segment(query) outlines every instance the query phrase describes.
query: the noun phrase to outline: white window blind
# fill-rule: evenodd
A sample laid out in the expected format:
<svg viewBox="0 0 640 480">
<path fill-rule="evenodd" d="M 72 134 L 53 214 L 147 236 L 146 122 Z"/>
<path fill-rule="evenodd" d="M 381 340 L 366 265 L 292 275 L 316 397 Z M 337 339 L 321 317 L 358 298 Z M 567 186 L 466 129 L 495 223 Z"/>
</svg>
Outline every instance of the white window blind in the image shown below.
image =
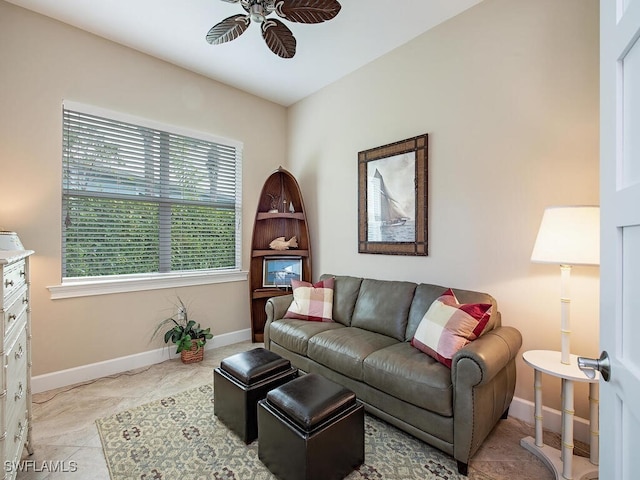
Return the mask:
<svg viewBox="0 0 640 480">
<path fill-rule="evenodd" d="M 62 262 L 63 278 L 96 277 L 112 275 L 150 274 L 212 270 L 238 270 L 240 266 L 240 215 L 242 146 L 236 142 L 215 141 L 162 128 L 125 121 L 69 108 L 66 103 L 63 109 L 63 177 Z"/>
</svg>

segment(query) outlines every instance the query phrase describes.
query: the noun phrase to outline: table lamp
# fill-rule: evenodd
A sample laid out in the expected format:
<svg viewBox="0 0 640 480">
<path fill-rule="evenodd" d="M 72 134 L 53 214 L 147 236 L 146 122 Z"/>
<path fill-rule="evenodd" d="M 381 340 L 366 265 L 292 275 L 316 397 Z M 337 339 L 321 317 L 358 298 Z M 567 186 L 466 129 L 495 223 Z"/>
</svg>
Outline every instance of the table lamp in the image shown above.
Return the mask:
<svg viewBox="0 0 640 480">
<path fill-rule="evenodd" d="M 560 300 L 561 304 L 561 363 L 570 364 L 570 292 L 569 285 L 571 268 L 575 265 L 599 266 L 600 235 L 599 222 L 599 206 L 555 206 L 546 208 L 540 226 L 530 261 L 537 263 L 560 264 L 561 274 Z"/>
</svg>

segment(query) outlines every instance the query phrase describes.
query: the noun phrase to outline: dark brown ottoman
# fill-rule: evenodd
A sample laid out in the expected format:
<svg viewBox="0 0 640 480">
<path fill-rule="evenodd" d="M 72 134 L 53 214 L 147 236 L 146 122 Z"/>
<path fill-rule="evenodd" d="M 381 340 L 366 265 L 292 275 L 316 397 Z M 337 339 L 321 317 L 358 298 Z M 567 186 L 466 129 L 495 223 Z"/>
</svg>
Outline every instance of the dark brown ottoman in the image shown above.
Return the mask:
<svg viewBox="0 0 640 480">
<path fill-rule="evenodd" d="M 319 375 L 309 373 L 271 391 L 258 404 L 258 457 L 274 475 L 283 480 L 324 480 L 341 479 L 364 462 L 364 408 L 351 391 Z"/>
<path fill-rule="evenodd" d="M 291 366 L 290 361 L 283 358 L 277 354 L 262 348 L 257 348 L 249 351 L 238 353 L 222 360 L 220 367 L 214 369 L 214 413 L 226 426 L 237 434 L 247 445 L 257 438 L 257 402 L 265 397 L 268 391 L 281 385 L 297 377 L 297 370 Z"/>
</svg>

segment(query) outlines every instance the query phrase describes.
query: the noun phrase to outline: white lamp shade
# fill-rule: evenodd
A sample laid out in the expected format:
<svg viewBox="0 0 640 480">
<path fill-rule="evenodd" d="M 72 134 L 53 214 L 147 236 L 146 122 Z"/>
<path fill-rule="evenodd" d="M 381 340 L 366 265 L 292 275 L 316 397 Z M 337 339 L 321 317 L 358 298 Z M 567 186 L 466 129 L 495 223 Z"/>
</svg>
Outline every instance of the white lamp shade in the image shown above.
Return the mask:
<svg viewBox="0 0 640 480">
<path fill-rule="evenodd" d="M 600 239 L 600 210 L 598 206 L 558 206 L 546 208 L 543 217 L 536 240 L 531 258 L 531 262 L 567 265 L 599 265 Z"/>
</svg>

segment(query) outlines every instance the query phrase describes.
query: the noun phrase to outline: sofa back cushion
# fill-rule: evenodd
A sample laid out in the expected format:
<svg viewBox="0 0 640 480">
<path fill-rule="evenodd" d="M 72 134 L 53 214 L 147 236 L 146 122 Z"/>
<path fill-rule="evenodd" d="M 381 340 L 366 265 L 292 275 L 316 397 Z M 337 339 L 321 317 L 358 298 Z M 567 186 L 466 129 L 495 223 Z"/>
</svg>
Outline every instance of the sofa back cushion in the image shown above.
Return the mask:
<svg viewBox="0 0 640 480">
<path fill-rule="evenodd" d="M 408 323 L 404 340 L 409 341 L 413 338 L 420 322 L 433 302 L 441 296 L 449 287 L 430 284 L 421 284 L 416 287 L 415 293 L 408 317 Z M 460 303 L 488 303 L 492 305 L 491 314 L 491 318 L 481 334 L 491 330 L 500 325 L 500 315 L 497 309 L 497 304 L 494 298 L 490 295 L 478 292 L 453 288 L 453 292 Z"/>
<path fill-rule="evenodd" d="M 400 341 L 405 341 L 409 312 L 416 287 L 416 283 L 397 281 L 388 281 L 368 279 L 363 279 L 360 288 L 359 293 L 352 316 L 351 326 L 365 329 L 392 337 Z"/>
<path fill-rule="evenodd" d="M 326 274 L 320 277 L 321 281 L 330 278 L 335 278 L 334 284 L 333 301 L 333 320 L 347 326 L 350 326 L 353 313 L 360 288 L 362 282 L 362 278 L 347 276 L 338 276 Z"/>
</svg>

